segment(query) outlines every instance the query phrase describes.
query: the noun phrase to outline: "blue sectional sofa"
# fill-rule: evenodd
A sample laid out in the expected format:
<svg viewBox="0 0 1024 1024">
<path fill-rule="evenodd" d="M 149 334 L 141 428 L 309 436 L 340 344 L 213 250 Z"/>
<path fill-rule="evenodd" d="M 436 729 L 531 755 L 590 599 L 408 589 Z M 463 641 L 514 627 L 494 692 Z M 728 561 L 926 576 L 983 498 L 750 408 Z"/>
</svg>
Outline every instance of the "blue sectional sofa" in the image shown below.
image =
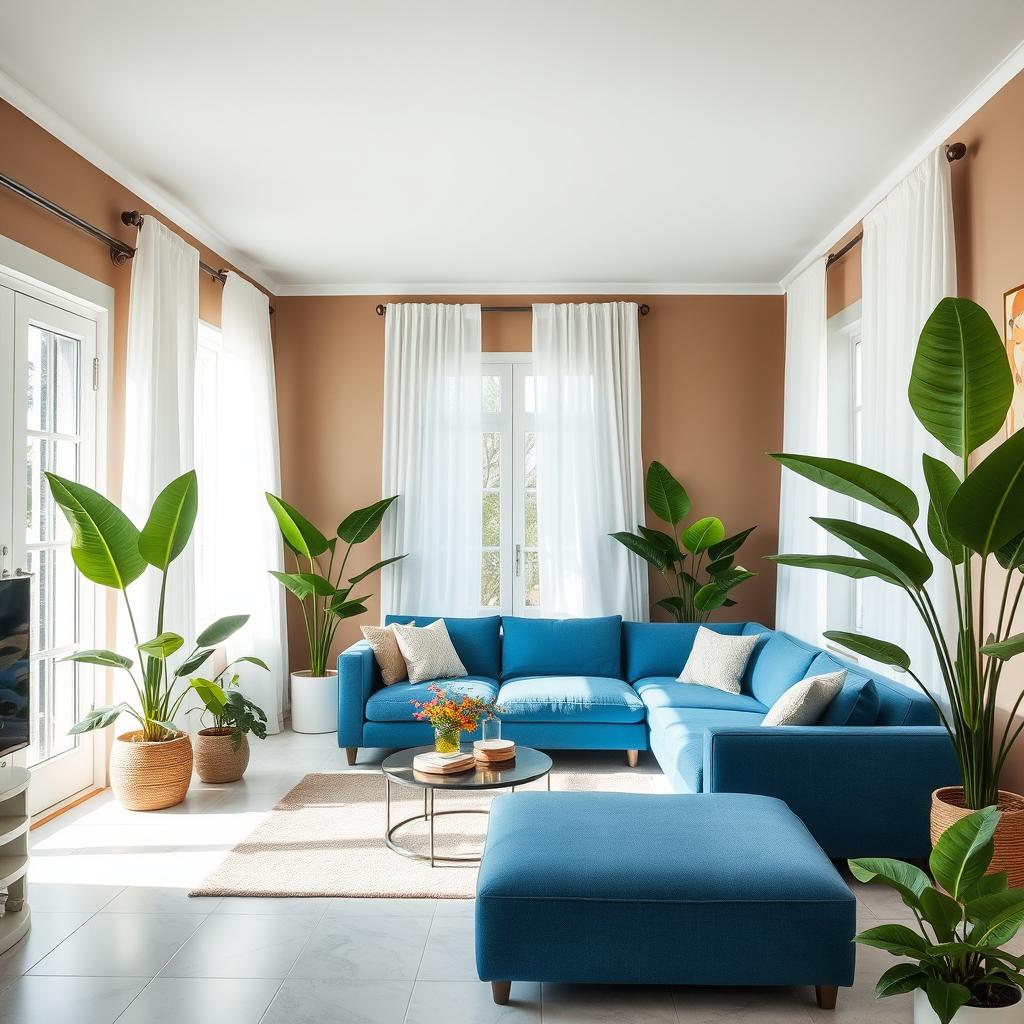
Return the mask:
<svg viewBox="0 0 1024 1024">
<path fill-rule="evenodd" d="M 920 693 L 758 623 L 726 623 L 709 626 L 720 633 L 762 636 L 747 666 L 740 694 L 675 681 L 692 649 L 696 624 L 623 622 L 618 616 L 563 620 L 493 616 L 444 620 L 469 676 L 444 684 L 499 702 L 504 735 L 536 748 L 628 751 L 651 750 L 675 791 L 682 793 L 750 793 L 781 798 L 801 818 L 830 857 L 884 856 L 912 858 L 929 854 L 928 819 L 931 790 L 960 782 L 952 747 L 929 701 Z M 360 641 L 339 655 L 339 742 L 353 762 L 358 747 L 399 748 L 432 742 L 432 728 L 413 719 L 412 699 L 424 699 L 426 684 L 399 683 L 384 688 L 370 645 Z M 816 726 L 761 728 L 761 721 L 773 703 L 797 680 L 846 667 L 846 686 Z M 387 621 L 429 623 L 438 616 L 389 616 Z"/>
</svg>

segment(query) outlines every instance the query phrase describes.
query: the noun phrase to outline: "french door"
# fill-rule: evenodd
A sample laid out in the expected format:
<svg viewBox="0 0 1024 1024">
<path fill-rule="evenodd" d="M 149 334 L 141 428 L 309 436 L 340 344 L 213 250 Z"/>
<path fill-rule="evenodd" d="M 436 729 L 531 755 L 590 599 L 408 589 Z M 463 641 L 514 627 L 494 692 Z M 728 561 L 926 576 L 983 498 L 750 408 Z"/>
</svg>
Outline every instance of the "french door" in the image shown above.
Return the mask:
<svg viewBox="0 0 1024 1024">
<path fill-rule="evenodd" d="M 0 549 L 3 553 L 2 574 L 30 575 L 32 593 L 30 711 L 30 744 L 25 760 L 33 775 L 30 798 L 33 811 L 50 807 L 94 785 L 94 735 L 70 736 L 68 731 L 93 704 L 98 669 L 60 660 L 76 648 L 105 646 L 98 634 L 96 588 L 80 579 L 71 558 L 69 525 L 51 497 L 45 475 L 48 471 L 95 487 L 97 475 L 97 396 L 100 385 L 97 356 L 97 326 L 95 320 L 0 285 L 0 409 L 5 411 L 0 437 L 0 479 L 12 482 L 0 511 Z"/>
<path fill-rule="evenodd" d="M 482 365 L 483 453 L 483 538 L 481 603 L 485 611 L 521 615 L 541 613 L 541 586 L 538 538 L 536 452 L 534 421 L 534 380 L 529 356 L 514 358 L 486 354 Z"/>
</svg>

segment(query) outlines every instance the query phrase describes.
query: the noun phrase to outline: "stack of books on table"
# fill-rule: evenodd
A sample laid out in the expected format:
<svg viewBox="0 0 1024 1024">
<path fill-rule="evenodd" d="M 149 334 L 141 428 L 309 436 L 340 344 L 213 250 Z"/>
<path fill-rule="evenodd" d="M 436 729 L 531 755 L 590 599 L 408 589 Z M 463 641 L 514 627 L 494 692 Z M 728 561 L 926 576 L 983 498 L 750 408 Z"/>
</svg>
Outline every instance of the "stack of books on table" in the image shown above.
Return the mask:
<svg viewBox="0 0 1024 1024">
<path fill-rule="evenodd" d="M 514 741 L 507 739 L 489 739 L 476 741 L 473 747 L 473 754 L 477 762 L 482 765 L 497 765 L 514 760 L 516 755 L 516 747 Z"/>
<path fill-rule="evenodd" d="M 442 754 L 435 751 L 429 751 L 414 756 L 413 770 L 433 774 L 447 774 L 465 771 L 475 767 L 476 761 L 472 753 L 459 751 L 449 754 Z"/>
</svg>

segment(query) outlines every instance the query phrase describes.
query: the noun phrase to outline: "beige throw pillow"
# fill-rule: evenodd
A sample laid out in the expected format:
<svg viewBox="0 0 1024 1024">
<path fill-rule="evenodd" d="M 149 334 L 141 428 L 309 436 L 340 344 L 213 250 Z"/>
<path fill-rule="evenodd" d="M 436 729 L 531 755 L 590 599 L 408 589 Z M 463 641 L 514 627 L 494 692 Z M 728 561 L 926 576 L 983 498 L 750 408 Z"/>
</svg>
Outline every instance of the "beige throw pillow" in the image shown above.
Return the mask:
<svg viewBox="0 0 1024 1024">
<path fill-rule="evenodd" d="M 847 674 L 846 669 L 801 680 L 783 693 L 773 705 L 762 721 L 761 726 L 782 726 L 813 725 L 819 721 L 831 702 L 842 690 Z"/>
<path fill-rule="evenodd" d="M 409 681 L 414 683 L 438 679 L 464 678 L 468 674 L 453 645 L 443 620 L 439 619 L 427 626 L 391 624 L 407 668 Z"/>
<path fill-rule="evenodd" d="M 741 693 L 741 680 L 748 661 L 761 635 L 755 634 L 741 636 L 721 634 L 702 626 L 698 629 L 690 655 L 677 681 L 716 688 L 733 693 Z"/>
<path fill-rule="evenodd" d="M 362 634 L 371 647 L 380 670 L 383 683 L 387 686 L 407 679 L 407 667 L 392 626 L 385 627 L 367 626 L 361 627 Z"/>
</svg>

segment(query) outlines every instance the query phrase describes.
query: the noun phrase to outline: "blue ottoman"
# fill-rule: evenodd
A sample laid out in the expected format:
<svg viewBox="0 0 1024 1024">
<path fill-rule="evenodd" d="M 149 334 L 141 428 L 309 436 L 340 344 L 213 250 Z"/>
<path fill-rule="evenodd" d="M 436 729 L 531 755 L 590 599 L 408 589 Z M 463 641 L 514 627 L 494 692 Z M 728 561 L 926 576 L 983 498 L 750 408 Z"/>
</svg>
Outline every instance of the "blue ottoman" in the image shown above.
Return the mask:
<svg viewBox="0 0 1024 1024">
<path fill-rule="evenodd" d="M 815 985 L 819 1006 L 834 1008 L 838 986 L 854 982 L 855 897 L 800 820 L 779 799 L 743 794 L 651 795 L 607 793 L 524 793 L 501 796 L 493 803 L 479 875 L 476 904 L 476 955 L 479 978 L 491 982 L 495 1002 L 507 1002 L 511 981 L 671 985 L 772 986 Z"/>
</svg>

